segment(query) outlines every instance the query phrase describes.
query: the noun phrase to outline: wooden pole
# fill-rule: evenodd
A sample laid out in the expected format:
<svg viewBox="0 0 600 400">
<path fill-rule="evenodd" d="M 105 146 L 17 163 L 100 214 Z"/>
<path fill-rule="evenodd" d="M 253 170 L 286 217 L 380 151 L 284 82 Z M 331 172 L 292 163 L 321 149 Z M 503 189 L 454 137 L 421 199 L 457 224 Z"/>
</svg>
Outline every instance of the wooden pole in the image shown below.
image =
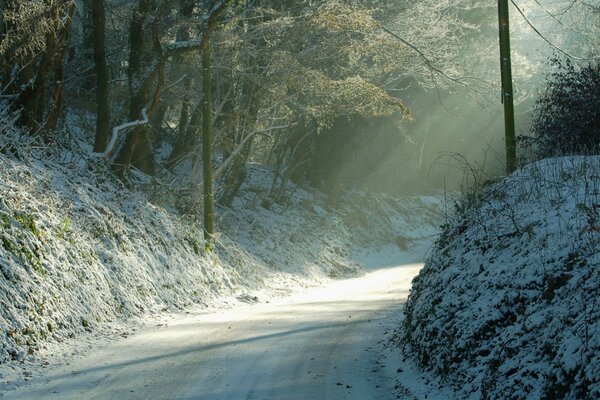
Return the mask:
<svg viewBox="0 0 600 400">
<path fill-rule="evenodd" d="M 517 165 L 516 146 L 513 93 L 510 46 L 509 19 L 509 9 L 508 0 L 498 0 L 499 28 L 500 52 L 502 87 L 502 101 L 504 105 L 505 136 L 506 154 L 506 171 L 508 175 L 515 170 Z"/>
</svg>

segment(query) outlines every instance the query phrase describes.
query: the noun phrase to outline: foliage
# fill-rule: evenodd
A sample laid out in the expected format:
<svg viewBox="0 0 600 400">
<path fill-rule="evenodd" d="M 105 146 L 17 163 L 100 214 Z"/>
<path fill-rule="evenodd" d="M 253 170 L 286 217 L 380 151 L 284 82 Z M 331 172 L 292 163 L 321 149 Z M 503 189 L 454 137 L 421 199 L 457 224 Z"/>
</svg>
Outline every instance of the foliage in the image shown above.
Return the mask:
<svg viewBox="0 0 600 400">
<path fill-rule="evenodd" d="M 214 129 L 216 196 L 224 204 L 230 204 L 246 178 L 245 163 L 250 160 L 274 166 L 277 171 L 273 189 L 284 187 L 288 177 L 308 176 L 318 154 L 336 150 L 338 141 L 368 142 L 368 130 L 342 132 L 337 125 L 344 120 L 355 120 L 365 124 L 384 120 L 399 125 L 410 116 L 402 100 L 402 87 L 431 80 L 431 72 L 418 55 L 383 29 L 384 25 L 426 51 L 428 58 L 437 65 L 453 73 L 458 47 L 466 31 L 475 27 L 463 18 L 467 11 L 481 6 L 480 1 L 460 2 L 456 0 L 413 2 L 382 0 L 362 1 L 346 0 L 299 2 L 265 1 L 235 2 L 220 16 L 212 41 L 214 109 Z M 200 183 L 200 139 L 203 114 L 200 107 L 203 89 L 199 48 L 208 29 L 208 20 L 217 1 L 160 1 L 137 0 L 130 2 L 106 0 L 106 49 L 111 99 L 110 126 L 139 119 L 143 108 L 147 108 L 150 123 L 128 131 L 119 131 L 111 161 L 120 178 L 131 179 L 127 171 L 130 165 L 160 180 L 170 173 L 181 184 L 177 191 L 189 191 L 189 182 Z M 25 10 L 23 1 L 15 0 L 0 20 L 0 51 L 19 49 L 34 59 L 33 68 L 21 69 L 27 60 L 18 61 L 16 55 L 1 61 L 4 82 L 15 80 L 7 93 L 15 99 L 14 109 L 26 109 L 27 127 L 36 133 L 63 98 L 69 112 L 81 115 L 80 124 L 89 132 L 89 116 L 95 114 L 95 81 L 90 73 L 93 69 L 94 29 L 90 1 L 77 2 L 70 28 L 66 23 L 72 1 L 32 2 L 30 10 Z M 388 136 L 391 149 L 405 143 L 404 135 Z M 53 38 L 68 34 L 68 54 L 62 55 L 67 40 L 50 47 Z M 337 141 L 322 140 L 317 136 L 335 132 Z M 21 46 L 32 28 L 30 47 Z M 355 184 L 354 176 L 346 175 L 345 185 Z M 35 89 L 37 94 L 21 93 L 22 88 Z M 43 74 L 39 73 L 41 64 L 48 66 Z M 434 30 L 429 21 L 436 21 Z M 175 170 L 182 162 L 185 167 Z"/>
<path fill-rule="evenodd" d="M 47 143 L 51 141 L 51 137 L 59 122 L 65 75 L 64 63 L 66 50 L 68 46 L 70 29 L 77 4 L 71 0 L 38 1 L 7 0 L 1 2 L 0 25 L 0 93 L 10 95 L 13 108 L 20 111 L 19 125 L 28 127 L 32 133 L 40 133 Z"/>
<path fill-rule="evenodd" d="M 21 0 L 8 0 L 5 5 L 1 3 L 3 5 L 1 21 L 5 29 L 4 35 L 0 36 L 0 54 L 4 57 L 11 57 L 13 61 L 19 60 L 25 64 L 47 47 L 47 37 L 56 36 L 66 22 L 65 16 L 68 12 L 68 7 L 73 3 L 69 1 L 55 1 L 35 0 L 25 2 Z"/>
<path fill-rule="evenodd" d="M 556 71 L 550 74 L 546 88 L 537 100 L 532 127 L 533 139 L 524 139 L 526 144 L 533 145 L 534 157 L 541 158 L 560 155 L 575 154 L 596 154 L 600 148 L 600 98 L 598 94 L 600 90 L 600 61 L 586 65 L 576 65 L 568 59 L 564 60 L 555 57 L 550 62 L 556 67 Z"/>
</svg>

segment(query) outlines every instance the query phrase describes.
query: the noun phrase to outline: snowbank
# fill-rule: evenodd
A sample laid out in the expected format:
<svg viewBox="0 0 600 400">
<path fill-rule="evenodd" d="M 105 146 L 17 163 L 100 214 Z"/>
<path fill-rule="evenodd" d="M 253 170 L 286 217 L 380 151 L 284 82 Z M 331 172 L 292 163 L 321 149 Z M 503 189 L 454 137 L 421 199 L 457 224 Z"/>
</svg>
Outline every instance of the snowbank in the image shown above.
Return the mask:
<svg viewBox="0 0 600 400">
<path fill-rule="evenodd" d="M 228 306 L 240 301 L 255 302 L 333 278 L 355 275 L 362 270 L 351 256 L 362 247 L 398 242 L 408 245 L 434 229 L 439 201 L 433 197 L 396 199 L 362 193 L 348 193 L 338 209 L 329 211 L 325 197 L 293 185 L 285 203 L 272 205 L 268 210 L 259 205 L 270 184 L 270 170 L 250 165 L 250 176 L 233 208 L 217 210 L 218 233 L 214 251 L 206 253 L 200 224 L 149 202 L 145 197 L 128 189 L 113 179 L 104 161 L 87 156 L 90 150 L 73 152 L 19 145 L 22 139 L 0 143 L 0 367 L 15 368 L 19 363 L 30 362 L 42 354 L 72 351 L 73 340 L 88 332 L 101 335 L 123 333 L 128 324 L 150 321 L 157 315 L 196 308 Z M 5 368 L 4 379 L 14 376 Z M 430 221 L 424 230 L 423 221 Z M 427 219 L 414 217 L 418 213 Z"/>
<path fill-rule="evenodd" d="M 510 399 L 600 399 L 600 157 L 566 157 L 541 161 L 525 167 L 503 181 L 469 198 L 472 206 L 459 212 L 445 228 L 425 266 L 415 280 L 407 304 L 401 342 L 407 355 L 411 355 L 421 367 L 432 371 L 460 393 L 459 398 Z"/>
</svg>

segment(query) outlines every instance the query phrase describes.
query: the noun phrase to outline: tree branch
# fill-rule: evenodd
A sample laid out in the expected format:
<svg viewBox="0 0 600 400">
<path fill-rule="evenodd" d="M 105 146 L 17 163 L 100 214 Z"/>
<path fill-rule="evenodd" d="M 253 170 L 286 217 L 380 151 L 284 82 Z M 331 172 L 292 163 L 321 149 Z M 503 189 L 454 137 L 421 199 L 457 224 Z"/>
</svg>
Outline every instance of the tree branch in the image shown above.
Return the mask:
<svg viewBox="0 0 600 400">
<path fill-rule="evenodd" d="M 379 28 L 412 49 L 423 59 L 425 63 L 432 73 L 434 72 L 444 77 L 449 80 L 458 84 L 464 84 L 458 79 L 452 77 L 448 75 L 442 70 L 434 65 L 424 53 L 420 49 L 403 38 L 394 32 L 382 25 L 378 24 Z"/>
<path fill-rule="evenodd" d="M 223 163 L 219 168 L 219 169 L 214 172 L 213 176 L 215 180 L 220 176 L 231 163 L 237 155 L 241 152 L 244 147 L 249 141 L 253 137 L 260 134 L 269 136 L 266 133 L 275 130 L 288 128 L 292 125 L 286 125 L 284 126 L 274 126 L 266 129 L 258 130 L 251 132 L 239 143 L 235 149 Z"/>
<path fill-rule="evenodd" d="M 553 48 L 568 57 L 572 59 L 579 60 L 584 60 L 584 58 L 574 56 L 568 53 L 564 50 L 560 48 L 548 39 L 533 25 L 525 15 L 518 5 L 516 4 L 514 0 L 510 0 L 513 5 L 521 15 L 528 25 L 532 28 L 534 32 L 548 44 Z"/>
<path fill-rule="evenodd" d="M 148 117 L 146 107 L 141 110 L 142 119 L 122 124 L 113 128 L 112 133 L 112 137 L 105 150 L 102 154 L 103 157 L 108 157 L 112 150 L 114 146 L 117 139 L 118 133 L 120 131 L 129 128 L 147 124 L 148 122 Z"/>
</svg>

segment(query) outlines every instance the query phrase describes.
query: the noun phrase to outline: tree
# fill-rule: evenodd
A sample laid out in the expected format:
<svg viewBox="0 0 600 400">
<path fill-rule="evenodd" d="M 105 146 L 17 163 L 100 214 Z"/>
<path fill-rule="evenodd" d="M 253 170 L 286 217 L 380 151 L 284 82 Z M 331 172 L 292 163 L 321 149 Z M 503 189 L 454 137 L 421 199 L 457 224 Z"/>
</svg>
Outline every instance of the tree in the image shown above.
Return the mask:
<svg viewBox="0 0 600 400">
<path fill-rule="evenodd" d="M 315 137 L 325 134 L 340 116 L 361 116 L 368 119 L 386 116 L 406 117 L 408 113 L 401 100 L 388 91 L 385 83 L 395 70 L 394 61 L 403 56 L 400 46 L 379 29 L 369 9 L 336 1 L 297 4 L 293 9 L 277 8 L 267 9 L 263 8 L 249 9 L 243 20 L 228 31 L 236 34 L 236 40 L 229 39 L 219 49 L 232 52 L 236 64 L 226 69 L 233 74 L 221 81 L 234 82 L 229 109 L 235 111 L 231 117 L 226 117 L 229 132 L 238 132 L 223 138 L 223 145 L 228 147 L 226 162 L 230 166 L 221 177 L 222 202 L 229 205 L 245 177 L 244 165 L 248 157 L 274 164 L 276 171 L 271 193 L 265 205 L 278 198 L 290 177 L 302 177 L 313 165 Z M 230 163 L 230 155 L 235 156 Z"/>
<path fill-rule="evenodd" d="M 94 149 L 95 152 L 103 152 L 108 144 L 110 119 L 109 106 L 108 79 L 109 79 L 105 45 L 105 4 L 104 0 L 92 0 L 92 8 L 93 30 L 94 63 L 96 76 L 96 101 L 97 105 L 96 122 L 96 129 Z"/>
<path fill-rule="evenodd" d="M 163 9 L 162 7 L 154 8 L 154 0 L 139 0 L 137 7 L 133 12 L 129 27 L 129 55 L 127 72 L 129 92 L 129 119 L 133 121 L 138 119 L 144 113 L 150 117 L 157 108 L 160 101 L 160 95 L 164 81 L 164 60 L 160 58 L 162 51 L 159 34 L 159 30 Z M 152 175 L 154 171 L 154 161 L 150 143 L 150 133 L 147 125 L 137 125 L 127 136 L 123 145 L 120 149 L 113 165 L 115 173 L 122 178 L 132 163 L 145 172 Z M 145 39 L 148 31 L 152 40 L 149 44 Z M 153 87 L 155 96 L 151 99 Z"/>
<path fill-rule="evenodd" d="M 203 99 L 203 187 L 204 221 L 204 235 L 205 241 L 210 244 L 214 229 L 213 217 L 214 211 L 214 199 L 212 169 L 212 122 L 213 106 L 211 65 L 211 49 L 210 42 L 212 33 L 216 28 L 219 16 L 224 12 L 231 2 L 231 0 L 223 0 L 212 9 L 207 23 L 207 27 L 203 34 L 201 43 L 202 53 Z"/>
<path fill-rule="evenodd" d="M 204 94 L 202 102 L 203 104 L 203 183 L 204 235 L 205 241 L 210 242 L 214 231 L 213 215 L 214 211 L 213 198 L 212 159 L 212 115 L 213 111 L 212 92 L 211 61 L 211 51 L 210 40 L 207 36 L 206 44 L 202 50 L 203 54 L 203 61 L 202 65 L 203 71 L 203 82 Z"/>
</svg>

